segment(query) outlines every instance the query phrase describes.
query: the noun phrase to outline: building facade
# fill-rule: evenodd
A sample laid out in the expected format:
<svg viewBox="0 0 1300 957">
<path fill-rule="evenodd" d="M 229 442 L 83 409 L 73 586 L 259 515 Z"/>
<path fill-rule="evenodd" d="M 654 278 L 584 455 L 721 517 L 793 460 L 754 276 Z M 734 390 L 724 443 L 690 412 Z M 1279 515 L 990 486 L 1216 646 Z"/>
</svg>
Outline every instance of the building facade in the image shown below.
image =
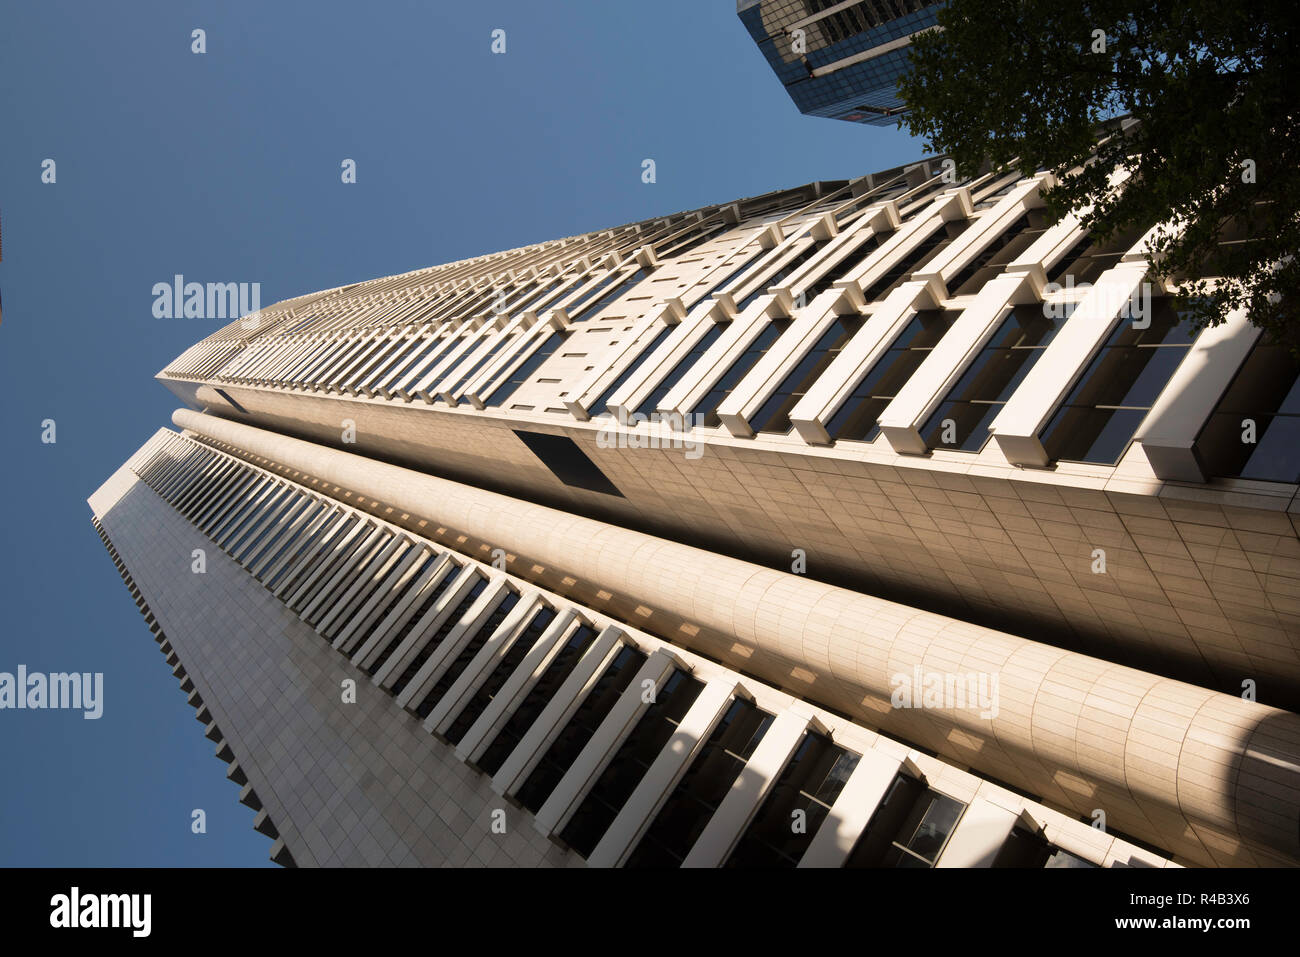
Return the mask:
<svg viewBox="0 0 1300 957">
<path fill-rule="evenodd" d="M 1040 198 L 1051 177 L 991 173 L 956 183 L 937 160 L 842 182 L 825 182 L 284 300 L 206 337 L 158 374 L 186 406 L 89 499 L 96 524 L 217 749 L 283 863 L 610 866 L 1255 866 L 1300 862 L 1300 519 L 1299 366 L 1239 314 L 1198 334 L 1146 274 L 1143 234 L 1096 240 L 1071 216 L 1050 224 Z"/>
<path fill-rule="evenodd" d="M 879 126 L 895 124 L 906 107 L 897 96 L 896 81 L 908 66 L 907 48 L 915 34 L 934 28 L 942 4 L 923 0 L 738 0 L 738 16 L 801 113 Z"/>
</svg>

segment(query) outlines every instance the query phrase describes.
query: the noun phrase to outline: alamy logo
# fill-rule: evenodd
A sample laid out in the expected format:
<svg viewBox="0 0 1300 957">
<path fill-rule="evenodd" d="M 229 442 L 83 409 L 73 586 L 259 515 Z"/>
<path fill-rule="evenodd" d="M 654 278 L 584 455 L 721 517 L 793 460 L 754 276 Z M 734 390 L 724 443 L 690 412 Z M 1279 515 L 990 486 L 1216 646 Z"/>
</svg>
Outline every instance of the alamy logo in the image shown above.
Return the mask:
<svg viewBox="0 0 1300 957">
<path fill-rule="evenodd" d="M 616 419 L 617 426 L 603 426 L 597 433 L 596 441 L 599 448 L 660 449 L 682 449 L 687 460 L 695 460 L 703 457 L 704 443 L 689 437 L 690 431 L 704 423 L 704 415 L 695 413 L 686 414 L 653 412 L 647 415 L 635 411 L 629 416 L 620 409 Z M 636 432 L 637 426 L 647 423 L 665 427 L 655 431 Z"/>
<path fill-rule="evenodd" d="M 260 282 L 243 282 L 211 283 L 185 282 L 183 275 L 176 273 L 172 283 L 158 282 L 152 288 L 154 318 L 167 318 L 233 319 L 261 310 Z"/>
<path fill-rule="evenodd" d="M 50 673 L 28 672 L 25 665 L 19 665 L 15 673 L 0 672 L 0 709 L 81 709 L 84 719 L 99 719 L 103 710 L 103 673 Z"/>
<path fill-rule="evenodd" d="M 151 894 L 81 894 L 78 887 L 73 886 L 68 894 L 56 894 L 51 899 L 50 926 L 56 928 L 130 928 L 134 937 L 149 937 L 151 930 Z"/>
<path fill-rule="evenodd" d="M 911 673 L 900 672 L 893 675 L 890 682 L 894 689 L 890 699 L 893 708 L 916 708 L 958 710 L 980 708 L 980 718 L 995 719 L 999 713 L 998 698 L 998 674 L 983 672 L 960 673 L 944 672 L 924 672 L 918 664 Z"/>
</svg>

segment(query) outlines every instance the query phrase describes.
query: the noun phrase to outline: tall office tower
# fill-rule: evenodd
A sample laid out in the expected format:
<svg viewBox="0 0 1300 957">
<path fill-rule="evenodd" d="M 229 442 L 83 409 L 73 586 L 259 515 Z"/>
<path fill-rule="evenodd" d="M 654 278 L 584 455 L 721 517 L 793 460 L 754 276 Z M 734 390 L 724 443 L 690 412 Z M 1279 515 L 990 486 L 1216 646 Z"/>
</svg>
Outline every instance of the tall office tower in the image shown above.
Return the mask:
<svg viewBox="0 0 1300 957">
<path fill-rule="evenodd" d="M 240 319 L 194 345 L 158 375 L 187 405 L 90 498 L 95 521 L 215 746 L 286 864 L 1087 866 L 1296 864 L 1300 859 L 1299 366 L 1239 314 L 1195 335 L 1163 289 L 1148 286 L 1142 233 L 1096 241 L 1070 216 L 1050 225 L 1041 206 L 1050 175 L 991 174 L 954 184 L 930 161 L 846 182 L 826 182 L 303 296 Z"/>
<path fill-rule="evenodd" d="M 933 28 L 943 3 L 926 0 L 738 0 L 738 15 L 798 109 L 805 114 L 875 125 L 894 125 L 906 106 L 897 98 L 896 81 L 907 66 L 907 49 L 914 34 Z"/>
</svg>

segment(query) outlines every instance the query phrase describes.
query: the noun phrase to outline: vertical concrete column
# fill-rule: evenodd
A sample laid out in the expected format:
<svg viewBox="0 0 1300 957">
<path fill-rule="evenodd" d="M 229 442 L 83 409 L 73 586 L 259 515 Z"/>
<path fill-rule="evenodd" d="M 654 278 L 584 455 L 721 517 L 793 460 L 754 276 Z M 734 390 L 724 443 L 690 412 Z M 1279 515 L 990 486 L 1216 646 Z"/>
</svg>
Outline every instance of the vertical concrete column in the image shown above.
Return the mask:
<svg viewBox="0 0 1300 957">
<path fill-rule="evenodd" d="M 404 672 L 407 666 L 441 626 L 483 576 L 472 565 L 460 566 L 456 578 L 427 613 L 411 629 L 401 643 L 375 672 L 371 680 L 381 687 L 390 688 Z"/>
<path fill-rule="evenodd" d="M 799 868 L 833 868 L 842 867 L 904 763 L 879 751 L 868 749 L 861 758 L 799 862 Z"/>
<path fill-rule="evenodd" d="M 538 592 L 528 592 L 523 594 L 496 630 L 485 642 L 433 709 L 422 724 L 426 731 L 446 733 L 463 707 L 467 704 L 507 653 L 535 615 L 547 606 Z"/>
<path fill-rule="evenodd" d="M 678 782 L 731 704 L 739 683 L 733 678 L 716 678 L 707 683 L 680 722 L 677 729 L 646 772 L 588 858 L 589 866 L 614 867 L 621 865 L 637 844 Z"/>
<path fill-rule="evenodd" d="M 923 454 L 928 450 L 919 430 L 1000 326 L 1009 308 L 1016 304 L 1039 302 L 1046 279 L 1040 263 L 1029 267 L 1007 272 L 988 282 L 924 360 L 881 414 L 878 425 L 894 450 L 900 453 Z"/>
<path fill-rule="evenodd" d="M 791 410 L 790 419 L 801 437 L 810 444 L 829 445 L 832 440 L 825 426 L 889 348 L 918 310 L 937 307 L 944 295 L 938 280 L 932 279 L 905 282 L 886 298 L 852 337 L 804 396 Z"/>
<path fill-rule="evenodd" d="M 710 330 L 722 309 L 716 301 L 704 300 L 696 305 L 679 324 L 677 328 L 629 378 L 623 387 L 623 408 L 634 411 L 652 393 L 662 380 Z M 584 420 L 590 418 L 589 407 L 604 391 L 593 388 L 575 390 L 576 399 L 565 399 L 565 405 L 575 417 Z M 597 377 L 613 381 L 609 377 L 602 375 L 599 366 L 596 371 Z"/>
<path fill-rule="evenodd" d="M 802 310 L 798 310 L 792 323 L 719 405 L 717 413 L 722 423 L 733 436 L 752 437 L 755 433 L 749 421 L 816 344 L 823 334 L 842 316 L 857 316 L 865 305 L 860 288 L 855 284 L 838 285 L 820 294 Z"/>
<path fill-rule="evenodd" d="M 431 691 L 463 647 L 477 632 L 510 591 L 509 586 L 504 578 L 497 578 L 488 585 L 433 651 L 397 697 L 398 704 L 403 707 L 413 707 Z M 518 604 L 502 624 L 510 623 L 510 617 L 519 611 Z"/>
<path fill-rule="evenodd" d="M 591 647 L 587 650 L 493 777 L 492 790 L 501 795 L 513 794 L 526 780 L 595 684 L 624 645 L 622 630 L 612 625 L 603 629 Z"/>
<path fill-rule="evenodd" d="M 998 805 L 978 795 L 964 811 L 935 865 L 938 868 L 989 868 L 1021 818 L 1021 814 Z"/>
<path fill-rule="evenodd" d="M 855 282 L 865 291 L 906 258 L 946 222 L 960 222 L 970 218 L 974 211 L 968 189 L 964 186 L 944 191 L 925 208 L 911 217 L 891 236 L 857 266 L 845 274 L 844 281 Z"/>
<path fill-rule="evenodd" d="M 462 761 L 477 761 L 490 746 L 496 734 L 510 719 L 517 708 L 551 664 L 573 632 L 584 624 L 573 608 L 560 611 L 538 638 L 480 715 L 469 728 L 457 746 L 456 754 Z"/>
<path fill-rule="evenodd" d="M 642 691 L 648 681 L 658 687 L 681 665 L 670 652 L 661 648 L 650 655 L 535 816 L 534 823 L 538 830 L 548 835 L 561 830 L 629 733 L 650 706 Z"/>
<path fill-rule="evenodd" d="M 781 713 L 771 724 L 739 775 L 683 861 L 682 867 L 719 867 L 725 862 L 808 730 L 821 730 L 816 718 L 796 707 Z"/>
<path fill-rule="evenodd" d="M 427 547 L 417 546 L 408 549 L 357 612 L 345 624 L 333 642 L 333 647 L 349 654 L 355 645 L 387 607 L 386 602 L 393 600 L 398 592 L 405 587 L 431 553 Z"/>
<path fill-rule="evenodd" d="M 1146 277 L 1147 263 L 1140 261 L 1123 262 L 1102 274 L 1096 285 L 1087 291 L 1076 309 L 990 425 L 990 431 L 1009 462 L 1020 466 L 1047 467 L 1049 459 L 1039 435 L 1061 402 L 1120 320 L 1121 314 Z"/>
<path fill-rule="evenodd" d="M 660 404 L 661 409 L 683 416 L 691 411 L 740 357 L 773 318 L 785 318 L 792 315 L 793 301 L 786 290 L 780 290 L 775 293 L 760 295 L 732 321 L 730 325 L 666 395 Z"/>
<path fill-rule="evenodd" d="M 1200 483 L 1208 480 L 1195 453 L 1197 437 L 1250 352 L 1259 340 L 1262 330 L 1248 322 L 1246 309 L 1231 311 L 1222 325 L 1207 328 L 1199 334 L 1135 435 L 1156 475 L 1162 479 Z"/>
<path fill-rule="evenodd" d="M 427 402 L 433 402 L 438 398 L 437 387 L 442 380 L 481 344 L 490 341 L 492 335 L 504 324 L 504 317 L 494 316 L 486 320 L 483 325 L 464 336 L 461 341 L 439 359 L 435 364 L 410 391 L 412 397 L 418 397 Z"/>
<path fill-rule="evenodd" d="M 426 570 L 415 583 L 389 611 L 387 615 L 369 634 L 364 642 L 352 653 L 351 662 L 362 669 L 369 668 L 374 658 L 388 645 L 390 638 L 417 613 L 426 599 L 447 575 L 453 574 L 458 568 L 447 553 L 443 552 L 433 566 Z"/>
<path fill-rule="evenodd" d="M 925 265 L 925 271 L 913 273 L 912 279 L 927 279 L 933 276 L 939 279 L 946 289 L 949 281 L 963 270 L 981 251 L 1006 230 L 1029 209 L 1042 206 L 1041 190 L 1055 181 L 1051 174 L 1043 173 L 1020 181 L 990 209 L 985 211 L 956 239 Z"/>
</svg>

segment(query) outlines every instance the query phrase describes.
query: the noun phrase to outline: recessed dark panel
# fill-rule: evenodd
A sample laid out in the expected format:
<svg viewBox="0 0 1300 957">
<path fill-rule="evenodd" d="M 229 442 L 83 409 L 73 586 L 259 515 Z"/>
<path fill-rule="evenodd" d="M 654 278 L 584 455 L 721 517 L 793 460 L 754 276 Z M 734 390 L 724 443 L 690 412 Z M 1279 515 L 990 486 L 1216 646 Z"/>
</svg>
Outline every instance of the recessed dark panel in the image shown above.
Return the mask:
<svg viewBox="0 0 1300 957">
<path fill-rule="evenodd" d="M 516 434 L 541 461 L 565 484 L 572 487 L 623 497 L 621 493 L 587 455 L 569 437 L 514 430 Z"/>
</svg>

